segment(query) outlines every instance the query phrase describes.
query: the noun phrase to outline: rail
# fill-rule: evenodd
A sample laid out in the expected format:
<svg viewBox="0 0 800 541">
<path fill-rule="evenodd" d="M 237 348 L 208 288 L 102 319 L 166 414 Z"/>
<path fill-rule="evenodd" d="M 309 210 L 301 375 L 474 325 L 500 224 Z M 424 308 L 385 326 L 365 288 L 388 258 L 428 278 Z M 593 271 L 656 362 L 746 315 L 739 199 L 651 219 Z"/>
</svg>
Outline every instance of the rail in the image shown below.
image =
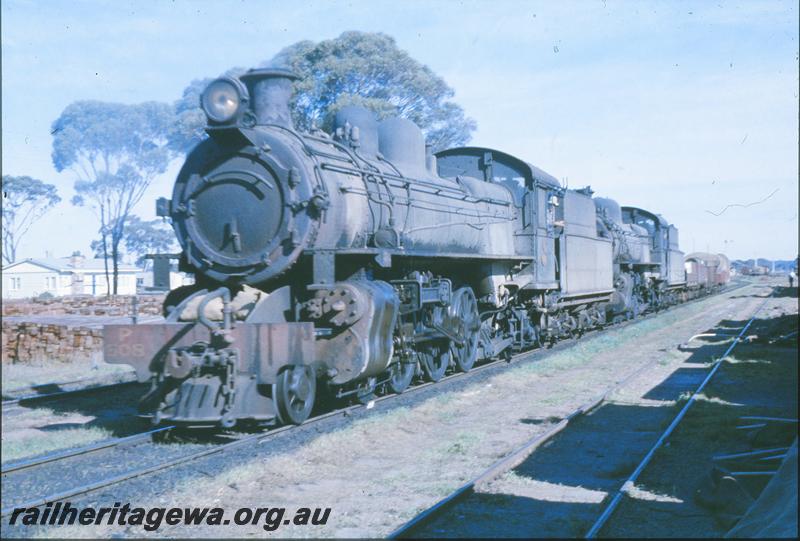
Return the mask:
<svg viewBox="0 0 800 541">
<path fill-rule="evenodd" d="M 174 426 L 168 426 L 120 438 L 105 440 L 85 446 L 66 450 L 53 453 L 27 460 L 23 460 L 11 463 L 0 470 L 0 475 L 6 475 L 13 472 L 34 468 L 50 463 L 117 447 L 124 445 L 129 445 L 143 441 L 151 440 L 157 435 L 163 434 L 175 428 Z"/>
<path fill-rule="evenodd" d="M 611 516 L 626 493 L 632 487 L 639 476 L 652 459 L 656 452 L 672 433 L 686 414 L 696 399 L 716 373 L 724 360 L 740 342 L 743 335 L 750 327 L 758 314 L 768 301 L 769 296 L 758 308 L 722 356 L 716 360 L 712 368 L 684 406 L 636 468 L 617 491 L 611 501 L 597 520 L 589 530 L 585 537 L 589 539 L 596 537 L 599 532 Z"/>
</svg>

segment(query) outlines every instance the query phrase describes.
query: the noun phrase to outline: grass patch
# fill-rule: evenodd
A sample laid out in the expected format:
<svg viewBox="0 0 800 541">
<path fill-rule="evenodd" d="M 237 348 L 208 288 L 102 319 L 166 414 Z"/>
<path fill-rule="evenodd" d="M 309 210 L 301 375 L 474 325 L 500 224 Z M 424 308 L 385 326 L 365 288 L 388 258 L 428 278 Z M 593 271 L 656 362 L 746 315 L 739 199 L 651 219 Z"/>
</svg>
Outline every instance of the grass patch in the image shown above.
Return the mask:
<svg viewBox="0 0 800 541">
<path fill-rule="evenodd" d="M 78 361 L 67 363 L 56 360 L 48 362 L 3 364 L 2 373 L 2 391 L 3 395 L 16 392 L 23 392 L 31 387 L 52 384 L 67 383 L 82 380 L 90 380 L 101 379 L 105 382 L 127 381 L 134 379 L 134 369 L 127 365 L 108 364 L 104 362 Z"/>
<path fill-rule="evenodd" d="M 41 436 L 26 437 L 9 441 L 3 441 L 2 446 L 3 463 L 14 461 L 54 451 L 68 449 L 85 445 L 113 437 L 107 430 L 94 427 L 61 430 L 56 433 L 47 433 Z"/>
<path fill-rule="evenodd" d="M 444 453 L 445 455 L 454 454 L 465 454 L 470 452 L 472 448 L 480 443 L 483 439 L 481 434 L 470 432 L 462 432 L 458 434 L 456 441 L 450 444 L 446 449 Z"/>
<path fill-rule="evenodd" d="M 444 498 L 450 495 L 458 486 L 452 483 L 448 482 L 439 482 L 429 486 L 429 493 L 434 496 L 438 498 Z"/>
<path fill-rule="evenodd" d="M 471 456 L 473 450 L 480 445 L 484 439 L 484 435 L 476 432 L 462 431 L 456 434 L 454 438 L 432 447 L 426 449 L 423 454 L 426 460 L 439 461 L 448 461 L 458 457 L 463 458 Z"/>
</svg>

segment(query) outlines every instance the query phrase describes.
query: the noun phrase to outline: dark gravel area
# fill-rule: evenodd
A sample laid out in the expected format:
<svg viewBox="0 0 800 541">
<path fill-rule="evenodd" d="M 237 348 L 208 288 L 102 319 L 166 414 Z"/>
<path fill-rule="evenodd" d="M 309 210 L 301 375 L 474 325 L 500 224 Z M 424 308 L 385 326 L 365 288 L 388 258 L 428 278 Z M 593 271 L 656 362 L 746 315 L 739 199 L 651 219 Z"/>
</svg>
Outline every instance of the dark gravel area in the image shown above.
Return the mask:
<svg viewBox="0 0 800 541">
<path fill-rule="evenodd" d="M 733 496 L 737 491 L 729 487 L 721 498 L 710 479 L 715 456 L 790 445 L 797 435 L 796 426 L 774 425 L 762 430 L 741 431 L 735 428 L 753 422 L 740 420 L 742 416 L 759 416 L 798 419 L 798 345 L 770 346 L 762 343 L 764 338 L 783 335 L 788 328 L 798 329 L 796 304 L 791 315 L 759 319 L 754 325 L 756 340 L 753 345 L 742 345 L 733 352 L 733 362 L 723 364 L 705 393 L 711 399 L 695 405 L 670 439 L 670 446 L 658 452 L 654 460 L 639 480 L 638 485 L 652 492 L 669 493 L 674 497 L 671 501 L 650 501 L 626 498 L 600 534 L 605 537 L 722 537 L 736 524 L 747 502 L 758 497 L 769 477 L 740 478 L 737 486 L 750 497 Z M 740 463 L 733 470 L 771 469 L 755 461 Z M 794 524 L 776 525 L 777 529 L 797 533 L 797 516 L 795 512 Z M 726 505 L 709 506 L 708 501 Z M 721 464 L 731 468 L 734 463 Z"/>
<path fill-rule="evenodd" d="M 123 382 L 125 383 L 93 388 L 84 393 L 82 388 L 79 393 L 48 397 L 34 397 L 3 405 L 2 415 L 4 419 L 16 418 L 42 411 L 51 412 L 55 415 L 77 414 L 91 416 L 95 418 L 91 425 L 108 429 L 116 435 L 128 435 L 134 426 L 139 427 L 136 416 L 136 404 L 138 400 L 147 389 L 147 385 L 134 382 Z M 37 420 L 38 427 L 51 431 L 62 429 L 67 427 L 49 424 L 45 421 Z M 4 429 L 4 437 L 8 433 Z"/>
<path fill-rule="evenodd" d="M 58 381 L 43 383 L 32 386 L 16 388 L 10 391 L 4 391 L 2 396 L 3 402 L 3 406 L 6 407 L 8 402 L 13 401 L 25 400 L 31 398 L 36 399 L 41 396 L 46 399 L 45 395 L 50 395 L 55 393 L 80 391 L 91 388 L 119 383 L 135 382 L 136 378 L 132 372 L 126 375 L 115 374 L 98 377 L 82 377 L 67 381 Z"/>
<path fill-rule="evenodd" d="M 707 373 L 707 361 L 720 356 L 730 344 L 717 338 L 709 338 L 692 343 L 694 352 L 669 378 L 637 395 L 634 391 L 603 405 L 589 415 L 579 419 L 511 471 L 449 508 L 445 513 L 412 533 L 417 537 L 583 537 L 628 476 L 629 476 Z M 770 341 L 798 328 L 796 299 L 785 299 L 780 287 L 777 295 L 766 304 L 748 332 L 749 338 L 734 350 L 731 362 L 724 362 L 706 390 L 630 491 L 600 534 L 604 537 L 720 537 L 736 522 L 730 515 L 719 516 L 697 503 L 696 495 L 707 488 L 713 455 L 743 452 L 765 444 L 788 443 L 759 441 L 757 434 L 745 434 L 735 429 L 742 415 L 755 415 L 797 418 L 797 349 L 786 344 L 771 346 Z M 750 318 L 722 320 L 712 332 L 735 334 Z"/>
</svg>

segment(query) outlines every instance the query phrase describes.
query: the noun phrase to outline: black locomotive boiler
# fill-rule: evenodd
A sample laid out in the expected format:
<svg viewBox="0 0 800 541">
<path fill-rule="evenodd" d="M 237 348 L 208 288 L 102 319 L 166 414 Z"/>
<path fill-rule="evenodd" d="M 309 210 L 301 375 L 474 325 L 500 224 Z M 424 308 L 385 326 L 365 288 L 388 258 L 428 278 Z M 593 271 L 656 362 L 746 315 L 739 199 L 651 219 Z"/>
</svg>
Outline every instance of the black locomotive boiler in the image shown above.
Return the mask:
<svg viewBox="0 0 800 541">
<path fill-rule="evenodd" d="M 159 214 L 170 218 L 182 248 L 181 269 L 196 275 L 196 284 L 171 291 L 164 302 L 165 323 L 105 326 L 104 343 L 106 361 L 133 365 L 141 381 L 151 380 L 150 391 L 141 399 L 140 411 L 157 421 L 229 427 L 242 420 L 302 423 L 310 414 L 321 388 L 337 396 L 371 396 L 376 392 L 402 392 L 418 376 L 436 382 L 450 369 L 469 371 L 476 361 L 524 350 L 680 300 L 685 288 L 682 253 L 678 250 L 677 230 L 657 215 L 594 197 L 590 189 L 566 190 L 552 176 L 509 154 L 486 148 L 457 148 L 431 154 L 418 127 L 406 119 L 392 118 L 378 122 L 368 110 L 349 106 L 336 115 L 333 133 L 301 133 L 294 128 L 289 111 L 293 74 L 279 69 L 253 69 L 239 78 L 225 77 L 212 82 L 201 97 L 209 137 L 191 152 L 177 178 L 171 200 L 159 200 Z"/>
</svg>

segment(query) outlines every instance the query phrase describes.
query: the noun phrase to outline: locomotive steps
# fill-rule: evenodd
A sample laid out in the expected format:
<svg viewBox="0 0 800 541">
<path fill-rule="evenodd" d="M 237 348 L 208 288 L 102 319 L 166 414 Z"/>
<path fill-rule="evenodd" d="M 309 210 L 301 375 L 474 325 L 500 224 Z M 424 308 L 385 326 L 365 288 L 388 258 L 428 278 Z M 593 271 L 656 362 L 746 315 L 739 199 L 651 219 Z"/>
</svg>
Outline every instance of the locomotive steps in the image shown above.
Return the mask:
<svg viewBox="0 0 800 541">
<path fill-rule="evenodd" d="M 662 355 L 665 372 L 675 365 L 675 344 L 747 308 L 752 287 L 676 308 L 615 332 L 587 337 L 573 347 L 538 357 L 539 361 L 501 371 L 483 370 L 462 381 L 455 380 L 377 404 L 363 420 L 364 410 L 352 412 L 350 422 L 340 416 L 297 430 L 287 431 L 264 446 L 244 446 L 236 450 L 115 487 L 112 493 L 101 498 L 154 499 L 179 505 L 213 505 L 217 499 L 230 506 L 268 496 L 271 505 L 306 506 L 316 502 L 334 507 L 327 528 L 315 533 L 342 536 L 386 534 L 543 429 L 550 423 L 549 417 L 560 418 L 629 372 L 637 361 L 620 353 Z M 285 529 L 282 535 L 314 535 L 314 531 Z M 198 468 L 211 478 L 197 479 Z M 70 531 L 60 530 L 57 535 L 70 535 Z M 265 495 L 263 486 L 273 487 Z"/>
</svg>

